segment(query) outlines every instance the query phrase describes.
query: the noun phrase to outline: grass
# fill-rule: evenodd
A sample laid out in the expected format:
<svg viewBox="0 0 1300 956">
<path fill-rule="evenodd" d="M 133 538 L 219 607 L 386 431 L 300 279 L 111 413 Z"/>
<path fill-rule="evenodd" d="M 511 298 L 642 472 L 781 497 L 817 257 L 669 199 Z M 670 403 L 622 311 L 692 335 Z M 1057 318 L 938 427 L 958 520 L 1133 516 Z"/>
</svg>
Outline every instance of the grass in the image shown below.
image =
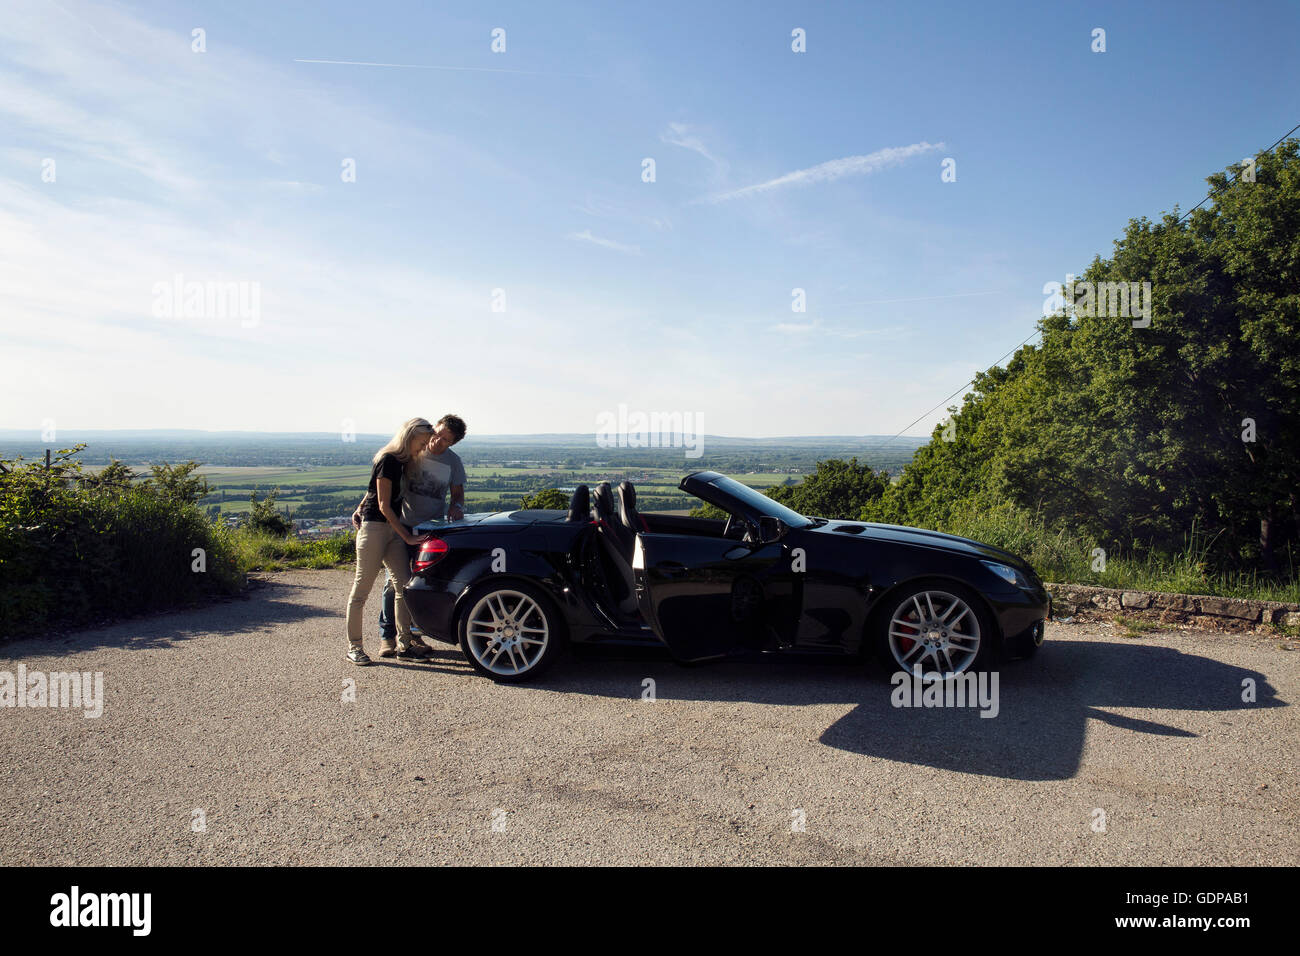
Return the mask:
<svg viewBox="0 0 1300 956">
<path fill-rule="evenodd" d="M 332 537 L 313 540 L 282 538 L 235 527 L 227 532 L 234 551 L 237 567 L 242 571 L 274 571 L 292 569 L 323 569 L 349 565 L 355 562 L 355 534 L 350 531 Z"/>
<path fill-rule="evenodd" d="M 1121 636 L 1128 638 L 1138 638 L 1144 633 L 1159 630 L 1161 625 L 1150 621 L 1129 617 L 1122 615 L 1116 615 L 1115 622 L 1125 629 Z"/>
<path fill-rule="evenodd" d="M 277 466 L 205 466 L 198 468 L 198 473 L 207 478 L 212 488 L 236 486 L 247 487 L 250 483 L 263 484 L 281 483 L 296 486 L 302 485 L 354 483 L 364 487 L 368 481 L 371 471 L 370 465 L 344 466 L 289 467 Z"/>
<path fill-rule="evenodd" d="M 1000 547 L 1028 560 L 1046 581 L 1099 586 L 1116 589 L 1211 595 L 1242 599 L 1300 603 L 1300 582 L 1292 563 L 1285 575 L 1273 579 L 1252 571 L 1214 572 L 1213 540 L 1193 532 L 1182 552 L 1173 554 L 1148 553 L 1140 555 L 1106 554 L 1103 562 L 1095 552 L 1097 543 L 1066 532 L 1049 530 L 1038 516 L 1008 509 L 996 509 L 958 516 L 942 530 Z"/>
</svg>

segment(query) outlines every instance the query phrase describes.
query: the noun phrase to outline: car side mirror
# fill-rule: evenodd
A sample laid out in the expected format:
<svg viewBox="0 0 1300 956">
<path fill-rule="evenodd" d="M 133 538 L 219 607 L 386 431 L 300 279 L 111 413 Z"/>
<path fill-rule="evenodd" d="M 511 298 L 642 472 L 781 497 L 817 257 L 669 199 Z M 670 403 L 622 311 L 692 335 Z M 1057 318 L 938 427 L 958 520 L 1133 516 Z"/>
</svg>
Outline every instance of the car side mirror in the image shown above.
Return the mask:
<svg viewBox="0 0 1300 956">
<path fill-rule="evenodd" d="M 787 534 L 789 527 L 781 518 L 764 515 L 759 517 L 759 544 L 769 544 L 780 540 Z"/>
</svg>

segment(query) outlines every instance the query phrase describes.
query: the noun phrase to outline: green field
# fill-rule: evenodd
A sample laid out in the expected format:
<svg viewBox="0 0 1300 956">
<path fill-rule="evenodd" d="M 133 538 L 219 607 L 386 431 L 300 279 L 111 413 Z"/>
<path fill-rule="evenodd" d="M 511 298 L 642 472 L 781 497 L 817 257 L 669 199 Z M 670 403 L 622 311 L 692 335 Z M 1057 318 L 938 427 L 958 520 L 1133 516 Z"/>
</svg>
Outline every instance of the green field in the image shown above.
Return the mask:
<svg viewBox="0 0 1300 956">
<path fill-rule="evenodd" d="M 352 466 L 278 467 L 246 466 L 202 466 L 197 471 L 208 479 L 210 485 L 229 484 L 247 487 L 249 483 L 296 485 L 300 483 L 320 484 L 329 483 L 352 484 L 364 488 L 369 478 L 370 466 Z"/>
<path fill-rule="evenodd" d="M 347 514 L 364 493 L 371 471 L 367 465 L 345 466 L 205 466 L 199 469 L 212 493 L 200 503 L 205 507 L 217 506 L 222 514 L 241 514 L 251 510 L 250 494 L 263 497 L 273 489 L 278 489 L 277 502 L 297 516 L 318 518 Z M 604 479 L 616 485 L 625 478 L 634 482 L 646 510 L 679 510 L 696 504 L 679 491 L 677 484 L 690 467 L 668 469 L 643 467 L 612 470 L 585 468 L 508 467 L 498 464 L 468 464 L 466 497 L 469 510 L 493 510 L 517 507 L 522 495 L 553 487 L 570 488 L 582 482 L 593 487 Z M 734 473 L 735 478 L 760 489 L 800 476 L 774 472 Z"/>
<path fill-rule="evenodd" d="M 718 438 L 709 453 L 697 459 L 685 459 L 678 448 L 594 448 L 588 435 L 523 437 L 517 442 L 468 441 L 458 450 L 467 467 L 467 507 L 477 511 L 516 509 L 524 496 L 548 489 L 630 480 L 638 489 L 638 507 L 646 512 L 678 511 L 699 505 L 677 489 L 683 474 L 706 469 L 729 475 L 759 490 L 803 478 L 824 458 L 861 456 L 875 468 L 901 469 L 921 441 L 872 438 L 748 440 Z M 207 480 L 210 493 L 198 503 L 210 513 L 237 515 L 250 511 L 252 495 L 263 498 L 275 491 L 277 505 L 300 519 L 321 519 L 348 516 L 365 491 L 371 470 L 366 449 L 326 436 L 245 437 L 105 438 L 98 450 L 87 447 L 83 461 L 87 471 L 98 471 L 108 461 L 118 457 L 143 478 L 149 474 L 148 462 L 201 462 L 198 474 Z"/>
</svg>

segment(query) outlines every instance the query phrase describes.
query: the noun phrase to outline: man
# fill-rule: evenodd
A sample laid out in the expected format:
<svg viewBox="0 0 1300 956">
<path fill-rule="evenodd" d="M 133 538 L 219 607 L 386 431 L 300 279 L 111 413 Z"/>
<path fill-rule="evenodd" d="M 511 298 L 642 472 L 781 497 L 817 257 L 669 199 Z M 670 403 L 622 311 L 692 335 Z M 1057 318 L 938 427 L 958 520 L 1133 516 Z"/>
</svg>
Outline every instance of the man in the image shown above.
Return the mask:
<svg viewBox="0 0 1300 956">
<path fill-rule="evenodd" d="M 438 421 L 427 445 L 427 454 L 417 462 L 415 475 L 404 479 L 400 509 L 400 522 L 411 529 L 424 522 L 446 519 L 455 521 L 464 517 L 465 470 L 461 459 L 450 447 L 463 439 L 468 428 L 458 415 L 448 414 Z M 396 646 L 396 628 L 394 622 L 395 591 L 393 581 L 389 575 L 384 586 L 379 622 L 381 642 L 380 657 L 426 657 L 434 650 L 420 636 L 415 639 L 408 654 L 399 655 Z M 410 556 L 414 559 L 416 548 L 410 548 Z M 353 520 L 356 524 L 359 516 L 354 513 Z"/>
</svg>

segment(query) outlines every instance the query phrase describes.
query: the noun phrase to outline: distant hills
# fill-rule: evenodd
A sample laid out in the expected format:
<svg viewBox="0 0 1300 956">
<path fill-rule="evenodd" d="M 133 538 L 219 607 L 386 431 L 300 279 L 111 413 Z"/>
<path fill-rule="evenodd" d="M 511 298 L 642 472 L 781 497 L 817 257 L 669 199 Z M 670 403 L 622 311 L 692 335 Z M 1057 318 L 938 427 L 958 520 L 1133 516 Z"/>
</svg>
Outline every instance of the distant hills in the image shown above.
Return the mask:
<svg viewBox="0 0 1300 956">
<path fill-rule="evenodd" d="M 456 450 L 468 464 L 504 464 L 576 468 L 593 461 L 621 467 L 710 468 L 730 474 L 769 471 L 799 474 L 812 470 L 819 459 L 856 457 L 875 468 L 886 468 L 895 474 L 929 438 L 913 436 L 796 436 L 761 438 L 709 435 L 691 439 L 686 447 L 667 433 L 651 435 L 647 445 L 600 444 L 595 433 L 565 433 L 484 435 L 472 432 Z M 339 432 L 266 432 L 182 430 L 107 430 L 73 429 L 57 431 L 54 441 L 42 441 L 39 430 L 0 430 L 0 458 L 41 459 L 47 449 L 68 448 L 83 441 L 87 446 L 78 459 L 87 465 L 103 465 L 116 458 L 129 465 L 194 460 L 213 466 L 275 466 L 300 468 L 368 464 L 375 452 L 390 439 L 386 434 L 357 434 L 346 441 Z"/>
<path fill-rule="evenodd" d="M 339 432 L 290 432 L 210 431 L 193 429 L 113 430 L 71 429 L 57 432 L 55 443 L 41 443 L 40 429 L 0 429 L 0 441 L 7 445 L 16 443 L 66 446 L 79 442 L 116 441 L 171 442 L 179 441 L 224 442 L 232 441 L 314 443 L 324 441 L 341 441 Z M 721 446 L 772 447 L 869 444 L 875 445 L 887 444 L 915 448 L 929 440 L 928 436 L 813 436 L 749 437 L 704 435 L 702 441 L 708 444 Z M 473 441 L 477 444 L 583 447 L 598 448 L 594 432 L 584 433 L 501 434 L 491 435 L 472 433 Z M 392 436 L 387 434 L 358 433 L 356 443 L 383 444 Z"/>
</svg>

